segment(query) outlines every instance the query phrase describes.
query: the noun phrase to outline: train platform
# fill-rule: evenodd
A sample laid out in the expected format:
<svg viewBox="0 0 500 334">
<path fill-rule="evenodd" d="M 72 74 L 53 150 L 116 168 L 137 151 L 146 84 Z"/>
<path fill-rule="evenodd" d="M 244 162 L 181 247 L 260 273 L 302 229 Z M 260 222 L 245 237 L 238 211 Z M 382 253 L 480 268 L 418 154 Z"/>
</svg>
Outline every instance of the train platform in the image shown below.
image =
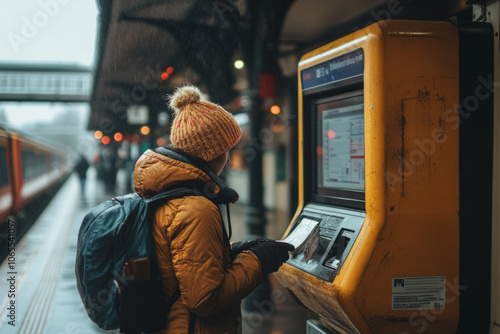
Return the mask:
<svg viewBox="0 0 500 334">
<path fill-rule="evenodd" d="M 85 193 L 81 194 L 79 181 L 74 174 L 69 178 L 28 232 L 15 246 L 15 252 L 0 265 L 0 334 L 75 334 L 118 333 L 118 331 L 105 331 L 100 329 L 89 320 L 77 290 L 74 271 L 77 237 L 81 221 L 87 212 L 99 203 L 113 196 L 104 192 L 104 186 L 96 180 L 95 169 L 89 169 Z M 306 332 L 306 319 L 315 318 L 315 314 L 301 307 L 293 301 L 271 274 L 270 279 L 275 303 L 271 308 L 273 312 L 255 313 L 249 314 L 244 312 L 242 322 L 244 334 L 300 334 Z M 244 205 L 233 205 L 231 219 L 235 235 L 244 235 Z M 118 178 L 117 195 L 124 191 Z M 9 236 L 15 236 L 15 229 L 11 229 Z"/>
</svg>

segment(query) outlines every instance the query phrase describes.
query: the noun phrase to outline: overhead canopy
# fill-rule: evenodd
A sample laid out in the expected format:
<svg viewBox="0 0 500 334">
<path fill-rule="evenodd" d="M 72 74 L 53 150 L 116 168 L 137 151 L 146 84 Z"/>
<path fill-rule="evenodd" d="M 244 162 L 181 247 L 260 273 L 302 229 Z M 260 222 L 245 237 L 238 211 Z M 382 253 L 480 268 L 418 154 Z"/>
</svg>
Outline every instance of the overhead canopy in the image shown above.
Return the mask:
<svg viewBox="0 0 500 334">
<path fill-rule="evenodd" d="M 131 0 L 127 1 L 97 0 L 101 11 L 96 70 L 91 101 L 91 118 L 89 122 L 89 129 L 99 129 L 106 133 L 133 130 L 126 120 L 126 111 L 129 105 L 145 105 L 152 110 L 152 114 L 165 110 L 165 95 L 171 93 L 173 89 L 188 82 L 199 86 L 210 95 L 211 100 L 220 104 L 228 103 L 236 94 L 234 89 L 235 77 L 234 61 L 248 43 L 245 37 L 249 27 L 248 23 L 255 19 L 248 16 L 245 0 L 172 0 L 168 1 L 150 0 Z M 356 0 L 349 1 L 313 0 L 275 0 L 272 5 L 285 7 L 287 14 L 281 29 L 281 44 L 296 53 L 349 33 L 374 21 L 387 18 L 419 18 L 442 19 L 466 9 L 465 1 L 459 0 L 442 1 L 438 6 L 432 1 L 420 1 L 418 5 L 414 1 Z"/>
<path fill-rule="evenodd" d="M 202 85 L 216 101 L 225 102 L 231 98 L 234 79 L 230 68 L 236 45 L 234 35 L 225 21 L 220 21 L 211 2 L 201 1 L 172 1 L 164 2 L 137 0 L 133 1 L 101 1 L 101 29 L 95 80 L 91 103 L 92 115 L 89 126 L 94 129 L 101 128 L 107 133 L 126 128 L 125 116 L 127 105 L 147 105 L 156 111 L 165 109 L 164 97 L 175 87 L 188 81 L 194 84 Z M 171 66 L 167 80 L 162 80 L 162 75 Z"/>
</svg>

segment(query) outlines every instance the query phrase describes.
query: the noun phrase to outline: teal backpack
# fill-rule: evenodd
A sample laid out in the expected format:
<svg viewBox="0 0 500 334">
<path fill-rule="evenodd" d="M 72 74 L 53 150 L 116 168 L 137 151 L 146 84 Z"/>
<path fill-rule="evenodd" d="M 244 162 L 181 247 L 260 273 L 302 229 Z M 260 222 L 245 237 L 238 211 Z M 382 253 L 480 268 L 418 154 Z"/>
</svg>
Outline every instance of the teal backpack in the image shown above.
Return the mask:
<svg viewBox="0 0 500 334">
<path fill-rule="evenodd" d="M 178 187 L 146 199 L 134 193 L 108 200 L 91 210 L 83 219 L 78 236 L 76 264 L 75 268 L 78 290 L 86 310 L 91 320 L 101 328 L 107 330 L 120 328 L 122 333 L 151 332 L 165 328 L 167 319 L 166 314 L 179 295 L 175 293 L 167 304 L 162 297 L 161 283 L 155 260 L 153 240 L 150 229 L 150 215 L 157 206 L 171 199 L 187 196 L 201 196 L 199 192 L 192 189 Z M 149 258 L 151 278 L 146 280 L 135 280 L 126 273 L 126 264 L 131 258 L 136 259 Z"/>
</svg>

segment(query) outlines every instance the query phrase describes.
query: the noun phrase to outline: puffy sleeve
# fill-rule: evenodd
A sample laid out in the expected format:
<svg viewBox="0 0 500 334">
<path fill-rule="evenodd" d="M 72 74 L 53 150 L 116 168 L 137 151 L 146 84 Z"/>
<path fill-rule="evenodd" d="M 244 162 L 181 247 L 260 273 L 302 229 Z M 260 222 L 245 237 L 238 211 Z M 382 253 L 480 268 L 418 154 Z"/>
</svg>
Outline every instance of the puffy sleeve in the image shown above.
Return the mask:
<svg viewBox="0 0 500 334">
<path fill-rule="evenodd" d="M 186 197 L 180 205 L 170 228 L 171 236 L 171 251 L 174 270 L 179 283 L 183 303 L 195 314 L 201 317 L 208 317 L 216 314 L 239 302 L 259 284 L 262 278 L 262 274 L 259 259 L 251 252 L 242 252 L 229 267 L 225 266 L 223 258 L 224 247 L 222 222 L 218 208 L 206 198 L 200 198 Z"/>
</svg>

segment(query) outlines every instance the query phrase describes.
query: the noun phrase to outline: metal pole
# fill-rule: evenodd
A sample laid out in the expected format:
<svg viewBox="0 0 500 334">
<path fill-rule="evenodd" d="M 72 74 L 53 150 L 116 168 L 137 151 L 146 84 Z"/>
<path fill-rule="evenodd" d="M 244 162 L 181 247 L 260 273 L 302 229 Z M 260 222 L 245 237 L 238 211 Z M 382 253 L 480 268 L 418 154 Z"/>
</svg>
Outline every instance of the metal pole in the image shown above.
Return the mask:
<svg viewBox="0 0 500 334">
<path fill-rule="evenodd" d="M 264 195 L 263 178 L 263 153 L 264 147 L 261 138 L 261 131 L 263 126 L 264 116 L 261 99 L 259 95 L 260 76 L 263 66 L 263 53 L 265 49 L 263 44 L 265 39 L 262 33 L 265 29 L 266 22 L 264 16 L 258 11 L 262 7 L 259 0 L 249 4 L 252 15 L 254 18 L 250 35 L 253 39 L 251 44 L 253 47 L 250 67 L 248 72 L 249 88 L 248 92 L 250 104 L 249 108 L 250 130 L 250 141 L 246 158 L 249 169 L 249 203 L 246 215 L 246 223 L 248 231 L 248 239 L 261 238 L 265 236 L 265 228 L 266 224 L 265 209 L 263 199 Z M 269 281 L 266 275 L 261 283 L 243 302 L 244 309 L 248 312 L 254 312 L 263 313 L 262 308 L 263 303 L 269 304 L 271 292 Z"/>
</svg>

